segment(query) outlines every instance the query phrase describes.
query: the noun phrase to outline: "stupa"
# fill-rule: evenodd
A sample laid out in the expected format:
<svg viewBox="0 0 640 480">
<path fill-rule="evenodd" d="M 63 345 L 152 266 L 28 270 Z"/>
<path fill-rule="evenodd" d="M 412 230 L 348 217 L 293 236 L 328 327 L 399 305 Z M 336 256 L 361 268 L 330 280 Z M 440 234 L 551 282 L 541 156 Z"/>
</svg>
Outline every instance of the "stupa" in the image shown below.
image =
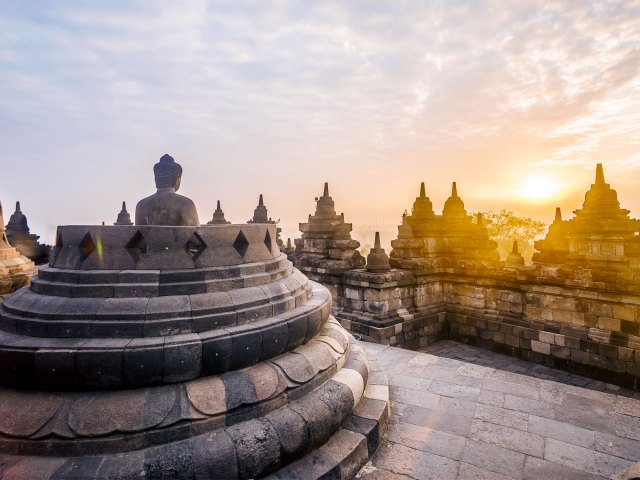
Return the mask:
<svg viewBox="0 0 640 480">
<path fill-rule="evenodd" d="M 231 222 L 226 220 L 220 204 L 220 200 L 218 200 L 216 209 L 213 213 L 212 220 L 211 220 L 206 224 L 211 225 L 230 224 Z"/>
<path fill-rule="evenodd" d="M 380 237 L 379 232 L 375 232 L 374 247 L 370 251 L 367 257 L 367 263 L 366 267 L 367 271 L 373 272 L 377 272 L 386 271 L 390 270 L 389 258 L 385 251 L 381 246 Z"/>
<path fill-rule="evenodd" d="M 334 202 L 329 193 L 328 183 L 324 183 L 323 196 L 317 199 L 315 214 L 308 217 L 308 223 L 299 223 L 299 228 L 302 233 L 301 239 L 295 239 L 296 250 L 293 256 L 295 265 L 299 268 L 308 269 L 321 269 L 328 272 L 337 273 L 356 268 L 364 268 L 365 260 L 357 249 L 361 246 L 359 242 L 351 238 L 352 225 L 344 221 L 344 214 L 337 215 L 335 209 Z"/>
<path fill-rule="evenodd" d="M 561 220 L 559 208 L 556 212 L 556 218 L 543 241 L 536 242 L 535 247 L 541 252 L 534 254 L 533 261 L 541 263 L 563 263 L 569 266 L 580 266 L 594 269 L 623 270 L 629 268 L 629 255 L 634 254 L 640 228 L 640 220 L 629 218 L 629 210 L 620 208 L 617 193 L 605 180 L 602 164 L 597 164 L 595 182 L 586 193 L 582 208 L 574 211 L 575 217 L 565 222 Z"/>
<path fill-rule="evenodd" d="M 383 373 L 356 342 L 330 315 L 331 297 L 327 289 L 303 276 L 277 247 L 275 224 L 182 225 L 198 216 L 191 200 L 175 200 L 179 174 L 168 180 L 162 168 L 153 170 L 162 195 L 138 204 L 135 225 L 104 226 L 74 225 L 58 227 L 54 257 L 30 286 L 19 290 L 0 306 L 0 477 L 13 479 L 258 478 L 271 474 L 278 478 L 350 478 L 376 449 L 388 421 L 388 389 L 381 380 Z M 376 369 L 376 382 L 368 381 L 370 370 Z"/>
<path fill-rule="evenodd" d="M 6 229 L 6 234 L 9 244 L 16 248 L 20 254 L 28 258 L 37 264 L 46 263 L 48 259 L 49 247 L 50 246 L 38 243 L 39 235 L 31 234 L 26 215 L 21 210 L 20 202 L 17 200 L 15 211 L 10 217 Z"/>
<path fill-rule="evenodd" d="M 7 295 L 30 283 L 31 278 L 36 272 L 36 268 L 33 262 L 25 256 L 20 254 L 8 241 L 7 236 L 5 232 L 4 219 L 2 211 L 2 206 L 0 203 L 0 300 L 4 299 Z"/>
<path fill-rule="evenodd" d="M 478 222 L 474 224 L 464 207 L 464 203 L 458 194 L 457 185 L 453 182 L 451 196 L 446 200 L 442 215 L 435 215 L 431 200 L 426 195 L 425 182 L 420 185 L 420 193 L 414 202 L 411 215 L 403 214 L 402 224 L 398 228 L 398 238 L 392 241 L 391 264 L 394 268 L 415 269 L 466 268 L 496 269 L 500 267 L 499 256 L 496 242 L 490 239 L 485 226 Z"/>
<path fill-rule="evenodd" d="M 123 201 L 122 204 L 122 208 L 120 212 L 118 214 L 117 219 L 114 225 L 133 225 L 129 212 L 127 210 L 125 201 Z"/>
<path fill-rule="evenodd" d="M 269 217 L 267 208 L 264 204 L 263 195 L 260 193 L 259 198 L 258 206 L 254 210 L 254 216 L 246 223 L 260 223 L 277 224 L 278 222 L 273 220 Z M 280 249 L 284 249 L 284 245 L 280 237 L 281 228 L 277 227 L 276 230 L 276 241 Z"/>
</svg>

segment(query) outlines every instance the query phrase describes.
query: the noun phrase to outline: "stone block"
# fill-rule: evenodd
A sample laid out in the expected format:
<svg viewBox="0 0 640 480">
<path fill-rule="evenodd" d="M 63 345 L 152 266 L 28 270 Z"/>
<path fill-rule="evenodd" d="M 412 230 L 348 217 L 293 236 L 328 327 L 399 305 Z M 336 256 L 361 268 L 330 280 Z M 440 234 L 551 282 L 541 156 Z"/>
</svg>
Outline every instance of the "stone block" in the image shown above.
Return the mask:
<svg viewBox="0 0 640 480">
<path fill-rule="evenodd" d="M 281 447 L 284 460 L 292 459 L 304 452 L 309 446 L 310 440 L 305 421 L 301 415 L 287 407 L 282 407 L 267 414 L 265 417 L 272 425 L 277 433 Z"/>
<path fill-rule="evenodd" d="M 637 307 L 630 305 L 619 305 L 613 304 L 613 317 L 617 319 L 631 321 L 636 320 L 636 313 Z"/>
<path fill-rule="evenodd" d="M 220 476 L 221 472 L 230 478 L 236 478 L 238 474 L 238 465 L 235 447 L 231 437 L 225 430 L 217 430 L 212 433 L 197 437 L 193 442 L 193 469 L 195 480 L 208 480 Z"/>
<path fill-rule="evenodd" d="M 158 341 L 157 337 L 150 338 L 134 338 L 125 348 L 123 354 L 123 359 L 124 379 L 126 384 L 131 385 L 139 385 L 162 382 L 164 360 L 163 341 Z"/>
<path fill-rule="evenodd" d="M 617 318 L 598 317 L 598 321 L 597 326 L 601 329 L 615 331 L 621 331 L 621 320 Z"/>
<path fill-rule="evenodd" d="M 280 443 L 278 435 L 272 424 L 265 419 L 258 419 L 239 423 L 231 427 L 226 430 L 231 438 L 236 449 L 238 461 L 238 470 L 240 478 L 254 478 L 262 475 L 267 472 L 269 467 L 278 461 L 280 457 Z"/>
<path fill-rule="evenodd" d="M 228 331 L 231 335 L 231 369 L 237 369 L 246 367 L 254 364 L 258 362 L 262 355 L 262 333 L 260 329 L 250 324 L 230 328 Z"/>
<path fill-rule="evenodd" d="M 539 341 L 542 342 L 552 344 L 556 343 L 555 342 L 555 336 L 553 333 L 544 331 L 540 331 L 539 334 Z"/>
<path fill-rule="evenodd" d="M 551 346 L 550 344 L 532 340 L 531 343 L 531 349 L 535 352 L 540 353 L 546 355 L 550 355 L 551 350 Z"/>
<path fill-rule="evenodd" d="M 164 349 L 164 361 L 163 380 L 166 382 L 174 382 L 187 380 L 195 378 L 200 375 L 202 359 L 202 345 L 201 340 L 198 334 L 182 334 L 165 338 Z"/>
</svg>

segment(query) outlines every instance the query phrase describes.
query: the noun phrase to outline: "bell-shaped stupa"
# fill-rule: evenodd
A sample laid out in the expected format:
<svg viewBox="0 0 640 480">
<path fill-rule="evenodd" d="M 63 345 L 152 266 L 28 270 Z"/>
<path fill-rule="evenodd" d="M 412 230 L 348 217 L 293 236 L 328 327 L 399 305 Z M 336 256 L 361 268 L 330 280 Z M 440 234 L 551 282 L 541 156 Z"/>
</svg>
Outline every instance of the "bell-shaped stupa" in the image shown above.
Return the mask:
<svg viewBox="0 0 640 480">
<path fill-rule="evenodd" d="M 35 263 L 25 256 L 20 254 L 17 249 L 11 246 L 8 240 L 5 230 L 4 219 L 2 211 L 2 206 L 0 203 L 0 299 L 2 299 L 16 290 L 30 283 L 31 278 L 36 272 Z"/>
<path fill-rule="evenodd" d="M 37 264 L 47 263 L 50 246 L 38 243 L 39 236 L 31 233 L 26 215 L 22 212 L 20 202 L 17 201 L 14 213 L 10 216 L 9 221 L 6 226 L 6 236 L 9 244 L 18 250 L 18 252 L 31 260 Z"/>
<path fill-rule="evenodd" d="M 122 204 L 122 208 L 120 212 L 118 214 L 117 219 L 114 225 L 133 225 L 129 212 L 127 210 L 125 201 L 123 201 Z"/>
<path fill-rule="evenodd" d="M 221 208 L 220 200 L 218 200 L 216 209 L 213 213 L 212 219 L 206 224 L 211 225 L 219 225 L 230 224 L 231 222 L 226 220 L 224 214 L 224 213 Z"/>
<path fill-rule="evenodd" d="M 0 306 L 0 473 L 11 479 L 254 478 L 275 474 L 280 478 L 351 478 L 367 460 L 383 436 L 389 415 L 387 386 L 368 387 L 369 372 L 373 365 L 355 339 L 330 315 L 331 296 L 328 290 L 296 270 L 276 245 L 276 226 L 270 223 L 203 225 L 183 225 L 197 218 L 191 200 L 174 195 L 175 167 L 170 165 L 168 181 L 161 170 L 158 195 L 137 205 L 137 225 L 102 226 L 74 225 L 58 226 L 54 257 L 29 287 L 22 288 Z M 17 256 L 1 236 L 0 254 Z"/>
</svg>

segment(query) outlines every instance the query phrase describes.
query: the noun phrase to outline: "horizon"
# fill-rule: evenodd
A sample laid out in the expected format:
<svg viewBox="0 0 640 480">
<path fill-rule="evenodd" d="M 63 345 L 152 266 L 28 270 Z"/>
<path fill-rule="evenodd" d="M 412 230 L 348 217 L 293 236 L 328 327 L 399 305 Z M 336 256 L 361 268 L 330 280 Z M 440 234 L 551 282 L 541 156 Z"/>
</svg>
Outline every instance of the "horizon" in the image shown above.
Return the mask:
<svg viewBox="0 0 640 480">
<path fill-rule="evenodd" d="M 283 2 L 271 6 L 253 2 L 188 2 L 178 6 L 145 1 L 87 5 L 70 1 L 0 5 L 0 87 L 0 137 L 4 146 L 0 195 L 6 222 L 19 200 L 32 232 L 52 245 L 57 225 L 114 223 L 123 199 L 133 217 L 137 201 L 154 192 L 152 167 L 164 153 L 170 153 L 185 170 L 180 193 L 194 200 L 202 223 L 207 223 L 219 199 L 227 219 L 238 224 L 249 220 L 261 194 L 273 220 L 281 219 L 282 239 L 299 238 L 298 226 L 313 210 L 326 180 L 338 211 L 356 232 L 377 226 L 395 230 L 405 209 L 409 211 L 423 180 L 436 213 L 440 213 L 454 181 L 468 212 L 508 210 L 550 223 L 558 206 L 567 220 L 580 207 L 594 177 L 596 163 L 603 163 L 606 181 L 617 191 L 621 206 L 640 218 L 640 56 L 638 52 L 640 7 L 624 0 L 577 5 L 571 2 L 514 4 L 462 2 L 327 3 Z"/>
</svg>

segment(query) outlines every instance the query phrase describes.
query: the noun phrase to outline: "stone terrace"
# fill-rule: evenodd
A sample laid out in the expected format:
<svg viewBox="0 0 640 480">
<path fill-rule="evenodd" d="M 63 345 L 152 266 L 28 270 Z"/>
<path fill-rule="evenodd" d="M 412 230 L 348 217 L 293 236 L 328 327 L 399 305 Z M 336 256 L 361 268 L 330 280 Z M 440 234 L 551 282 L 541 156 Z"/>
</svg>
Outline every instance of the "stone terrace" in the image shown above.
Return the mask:
<svg viewBox="0 0 640 480">
<path fill-rule="evenodd" d="M 392 416 L 387 437 L 373 458 L 355 477 L 363 480 L 454 479 L 568 479 L 593 480 L 613 477 L 640 460 L 640 393 L 452 341 L 442 341 L 419 352 L 370 343 L 362 343 L 369 356 L 375 358 L 385 366 L 391 388 Z"/>
</svg>

